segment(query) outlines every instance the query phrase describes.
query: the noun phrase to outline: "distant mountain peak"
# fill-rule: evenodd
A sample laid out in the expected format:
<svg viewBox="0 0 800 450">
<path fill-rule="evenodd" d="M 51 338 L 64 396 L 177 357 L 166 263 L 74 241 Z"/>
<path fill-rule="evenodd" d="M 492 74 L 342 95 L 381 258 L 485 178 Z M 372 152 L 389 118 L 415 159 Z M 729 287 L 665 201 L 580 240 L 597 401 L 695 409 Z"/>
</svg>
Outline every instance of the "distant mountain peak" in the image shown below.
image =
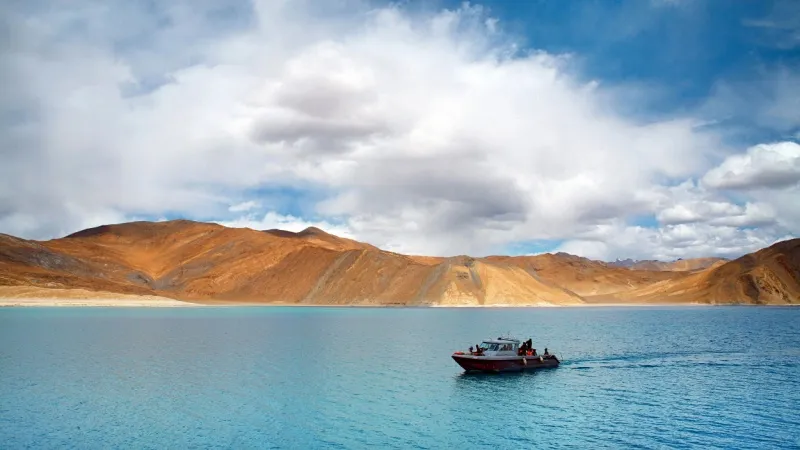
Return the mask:
<svg viewBox="0 0 800 450">
<path fill-rule="evenodd" d="M 708 257 L 706 258 L 678 258 L 671 261 L 666 261 L 653 259 L 647 260 L 638 260 L 629 258 L 623 259 L 618 258 L 614 261 L 608 263 L 609 266 L 622 267 L 635 270 L 675 271 L 692 271 L 705 269 L 721 261 L 728 261 L 724 258 L 716 257 Z"/>
<path fill-rule="evenodd" d="M 314 226 L 309 226 L 300 232 L 299 234 L 304 235 L 317 235 L 321 234 L 323 235 L 328 234 L 323 230 Z"/>
<path fill-rule="evenodd" d="M 264 232 L 280 237 L 293 238 L 298 238 L 318 236 L 333 236 L 321 229 L 313 226 L 310 226 L 298 232 L 296 232 L 280 229 L 274 229 L 264 230 Z"/>
</svg>

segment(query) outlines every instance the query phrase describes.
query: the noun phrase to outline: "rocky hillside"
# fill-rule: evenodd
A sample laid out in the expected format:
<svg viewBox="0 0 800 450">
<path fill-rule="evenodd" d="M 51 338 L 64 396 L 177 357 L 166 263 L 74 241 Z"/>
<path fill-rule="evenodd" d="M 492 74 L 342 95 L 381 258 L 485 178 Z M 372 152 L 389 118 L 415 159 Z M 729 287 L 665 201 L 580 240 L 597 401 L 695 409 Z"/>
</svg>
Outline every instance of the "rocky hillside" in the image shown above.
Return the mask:
<svg viewBox="0 0 800 450">
<path fill-rule="evenodd" d="M 769 247 L 728 262 L 697 272 L 688 272 L 674 278 L 665 280 L 626 292 L 622 292 L 586 299 L 592 302 L 649 302 L 694 303 L 785 304 L 800 304 L 800 239 L 792 239 L 777 243 Z"/>
<path fill-rule="evenodd" d="M 314 228 L 295 233 L 278 230 L 259 231 L 179 220 L 167 222 L 136 222 L 88 229 L 63 238 L 44 242 L 28 241 L 4 235 L 0 238 L 0 285 L 18 285 L 58 289 L 71 288 L 144 295 L 156 295 L 179 299 L 248 302 L 279 302 L 303 304 L 454 305 L 534 304 L 577 304 L 583 302 L 580 297 L 563 289 L 543 283 L 524 270 L 511 266 L 501 266 L 467 257 L 431 258 L 407 256 L 380 250 L 373 246 L 337 237 Z"/>
<path fill-rule="evenodd" d="M 503 264 L 515 266 L 523 269 L 541 281 L 554 286 L 558 286 L 583 297 L 629 291 L 636 288 L 649 285 L 655 282 L 673 278 L 675 274 L 640 270 L 634 270 L 612 266 L 606 263 L 564 253 L 548 254 L 543 255 L 510 257 L 504 256 L 493 256 L 485 258 L 496 264 Z"/>
<path fill-rule="evenodd" d="M 629 259 L 623 260 L 617 260 L 608 264 L 611 266 L 620 267 L 636 270 L 661 271 L 694 271 L 703 270 L 713 266 L 718 266 L 723 264 L 728 261 L 724 258 L 712 257 L 702 258 L 678 259 L 674 261 L 644 260 L 633 260 Z"/>
<path fill-rule="evenodd" d="M 313 227 L 297 233 L 280 230 L 257 231 L 182 220 L 163 222 L 134 222 L 88 229 L 51 241 L 31 241 L 0 234 L 0 285 L 40 289 L 80 289 L 103 294 L 147 295 L 197 301 L 308 304 L 434 305 L 574 305 L 603 302 L 704 302 L 789 303 L 798 301 L 799 240 L 787 241 L 728 263 L 692 271 L 635 270 L 562 253 L 520 257 L 495 256 L 483 258 L 461 256 L 446 258 L 412 256 L 383 251 L 371 245 L 338 237 Z"/>
</svg>

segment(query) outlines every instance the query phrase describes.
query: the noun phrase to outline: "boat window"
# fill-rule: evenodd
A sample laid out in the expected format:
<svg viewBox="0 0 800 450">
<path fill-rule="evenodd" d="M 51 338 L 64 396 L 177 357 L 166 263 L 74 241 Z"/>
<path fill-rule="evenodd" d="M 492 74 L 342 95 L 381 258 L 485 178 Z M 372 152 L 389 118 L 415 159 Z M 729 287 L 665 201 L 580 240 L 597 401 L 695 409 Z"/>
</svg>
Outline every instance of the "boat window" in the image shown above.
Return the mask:
<svg viewBox="0 0 800 450">
<path fill-rule="evenodd" d="M 499 345 L 500 344 L 483 342 L 480 346 L 485 351 L 498 351 L 500 347 Z"/>
</svg>

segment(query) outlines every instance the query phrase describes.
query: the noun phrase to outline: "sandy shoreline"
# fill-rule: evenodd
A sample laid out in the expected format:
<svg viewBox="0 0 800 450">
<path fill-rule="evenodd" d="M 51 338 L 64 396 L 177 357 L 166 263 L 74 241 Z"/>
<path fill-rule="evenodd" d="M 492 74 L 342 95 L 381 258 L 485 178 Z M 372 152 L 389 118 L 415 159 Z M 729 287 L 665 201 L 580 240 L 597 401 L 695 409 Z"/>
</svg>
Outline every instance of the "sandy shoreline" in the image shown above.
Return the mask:
<svg viewBox="0 0 800 450">
<path fill-rule="evenodd" d="M 259 303 L 239 303 L 235 302 L 227 303 L 196 303 L 176 300 L 159 297 L 119 298 L 6 298 L 0 297 L 0 308 L 7 307 L 119 307 L 174 308 L 195 308 L 199 307 L 214 308 L 248 307 L 335 308 L 379 308 L 383 309 L 402 308 L 464 309 L 493 309 L 526 308 L 534 309 L 543 308 L 580 308 L 665 307 L 737 306 L 800 306 L 788 304 L 780 305 L 715 304 L 695 303 L 625 303 L 591 304 L 547 305 L 519 305 L 515 304 L 503 305 L 379 305 L 357 304 L 350 305 L 332 304 Z"/>
<path fill-rule="evenodd" d="M 63 299 L 51 298 L 0 298 L 0 307 L 194 307 L 203 305 L 192 303 L 168 299 L 159 300 L 147 299 L 140 300 L 130 299 L 91 299 L 67 298 Z"/>
<path fill-rule="evenodd" d="M 128 307 L 182 307 L 203 306 L 196 303 L 181 301 L 165 297 L 132 295 L 92 291 L 80 289 L 47 289 L 28 286 L 0 286 L 0 307 Z"/>
<path fill-rule="evenodd" d="M 666 303 L 662 302 L 640 303 L 629 302 L 565 304 L 561 305 L 548 303 L 475 305 L 471 304 L 435 304 L 414 305 L 392 304 L 311 304 L 303 303 L 205 300 L 196 300 L 186 301 L 157 296 L 128 295 L 109 292 L 101 292 L 78 289 L 51 289 L 26 286 L 0 286 L 0 307 L 216 307 L 300 307 L 367 308 L 435 308 L 439 309 L 454 308 L 477 308 L 492 309 L 515 308 L 555 308 L 628 307 L 676 307 L 699 306 L 800 306 L 796 304 L 784 304 L 762 305 L 685 302 Z"/>
</svg>

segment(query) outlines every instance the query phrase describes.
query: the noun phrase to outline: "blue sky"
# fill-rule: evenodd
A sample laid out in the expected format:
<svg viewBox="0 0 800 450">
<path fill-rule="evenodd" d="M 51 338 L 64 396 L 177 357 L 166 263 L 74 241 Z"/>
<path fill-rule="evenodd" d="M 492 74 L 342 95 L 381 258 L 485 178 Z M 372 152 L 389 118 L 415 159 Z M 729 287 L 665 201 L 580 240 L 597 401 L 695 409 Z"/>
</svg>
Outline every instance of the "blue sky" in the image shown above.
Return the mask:
<svg viewBox="0 0 800 450">
<path fill-rule="evenodd" d="M 57 2 L 9 2 L 0 7 L 13 37 L 3 44 L 0 65 L 4 67 L 0 135 L 7 143 L 0 172 L 0 232 L 44 240 L 103 223 L 140 219 L 191 218 L 260 229 L 316 226 L 394 251 L 442 255 L 565 251 L 595 258 L 674 258 L 713 255 L 733 257 L 800 233 L 800 145 L 800 3 L 786 0 L 742 2 L 687 0 L 587 1 L 386 2 L 363 0 L 277 2 L 268 0 Z M 43 173 L 41 182 L 31 182 L 30 173 Z"/>
<path fill-rule="evenodd" d="M 583 79 L 596 79 L 608 85 L 638 83 L 656 92 L 630 107 L 631 114 L 647 117 L 699 109 L 714 92 L 719 83 L 758 84 L 765 73 L 783 68 L 794 71 L 800 63 L 800 54 L 795 29 L 782 30 L 763 25 L 774 20 L 788 2 L 772 1 L 740 2 L 689 0 L 586 1 L 564 2 L 535 0 L 525 2 L 491 1 L 479 2 L 502 20 L 505 26 L 531 48 L 557 53 L 573 53 L 578 60 L 577 72 Z M 749 132 L 739 135 L 747 144 L 757 143 L 762 135 L 776 130 L 754 123 L 743 114 L 730 126 L 747 128 Z M 444 7 L 456 7 L 460 1 L 440 2 Z M 792 10 L 800 14 L 800 7 Z M 794 45 L 786 44 L 793 39 Z"/>
</svg>

